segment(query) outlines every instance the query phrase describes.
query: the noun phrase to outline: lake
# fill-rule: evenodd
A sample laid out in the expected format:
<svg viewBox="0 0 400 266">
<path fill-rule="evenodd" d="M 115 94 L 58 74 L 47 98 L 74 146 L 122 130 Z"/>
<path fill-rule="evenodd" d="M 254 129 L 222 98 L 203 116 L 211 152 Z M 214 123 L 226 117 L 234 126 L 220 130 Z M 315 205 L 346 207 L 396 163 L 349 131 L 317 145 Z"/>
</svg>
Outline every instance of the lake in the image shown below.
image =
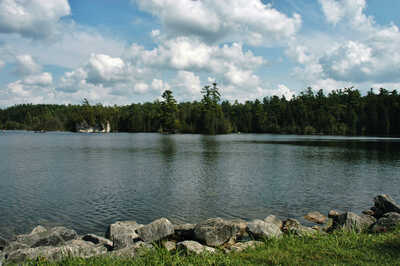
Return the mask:
<svg viewBox="0 0 400 266">
<path fill-rule="evenodd" d="M 325 214 L 331 209 L 348 210 L 359 212 L 373 205 L 373 197 L 381 193 L 389 194 L 400 202 L 400 139 L 359 137 L 348 137 L 238 134 L 215 136 L 192 135 L 128 134 L 84 134 L 53 132 L 40 134 L 21 131 L 8 131 L 0 133 L 0 235 L 6 237 L 30 231 L 36 225 L 63 225 L 74 229 L 81 233 L 103 233 L 109 224 L 119 220 L 135 220 L 140 223 L 148 223 L 160 217 L 166 217 L 175 222 L 198 222 L 203 219 L 213 217 L 252 219 L 274 214 L 281 218 L 294 217 L 304 222 L 302 216 L 310 211 L 319 211 Z"/>
</svg>

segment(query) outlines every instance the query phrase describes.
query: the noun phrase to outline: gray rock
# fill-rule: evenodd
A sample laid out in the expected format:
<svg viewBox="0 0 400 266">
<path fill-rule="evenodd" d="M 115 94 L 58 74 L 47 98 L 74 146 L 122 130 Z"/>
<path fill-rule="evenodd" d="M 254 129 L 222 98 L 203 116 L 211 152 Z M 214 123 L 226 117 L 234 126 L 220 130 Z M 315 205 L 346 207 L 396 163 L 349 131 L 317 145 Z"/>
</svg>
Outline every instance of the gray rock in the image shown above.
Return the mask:
<svg viewBox="0 0 400 266">
<path fill-rule="evenodd" d="M 7 240 L 1 237 L 0 238 L 0 251 L 1 251 L 7 246 L 8 242 Z"/>
<path fill-rule="evenodd" d="M 185 251 L 187 254 L 190 253 L 200 254 L 205 252 L 214 253 L 217 251 L 213 248 L 205 246 L 195 241 L 182 241 L 184 242 L 179 242 L 177 245 L 177 249 Z"/>
<path fill-rule="evenodd" d="M 338 217 L 340 214 L 341 213 L 336 210 L 330 210 L 328 214 L 328 218 L 333 218 L 331 219 Z"/>
<path fill-rule="evenodd" d="M 228 248 L 230 249 L 226 249 L 226 251 L 227 253 L 232 252 L 241 252 L 247 249 L 252 248 L 256 248 L 256 247 L 264 245 L 264 243 L 260 241 L 249 241 L 245 242 L 240 242 L 236 243 L 233 245 Z"/>
<path fill-rule="evenodd" d="M 112 256 L 121 257 L 126 257 L 130 258 L 131 257 L 140 256 L 145 254 L 150 250 L 155 248 L 150 244 L 146 243 L 142 241 L 139 241 L 120 249 L 110 252 L 111 257 Z"/>
<path fill-rule="evenodd" d="M 395 212 L 390 212 L 385 214 L 372 226 L 371 231 L 375 233 L 385 232 L 393 230 L 397 227 L 396 226 L 400 225 L 400 214 Z"/>
<path fill-rule="evenodd" d="M 19 242 L 13 241 L 14 242 L 9 242 L 7 246 L 4 248 L 3 253 L 7 254 L 7 253 L 20 249 L 24 249 L 29 248 L 31 247 L 27 245 Z"/>
<path fill-rule="evenodd" d="M 303 217 L 307 220 L 311 222 L 313 222 L 319 224 L 324 224 L 326 222 L 327 218 L 327 217 L 323 215 L 319 212 L 311 212 L 306 215 Z"/>
<path fill-rule="evenodd" d="M 246 230 L 247 228 L 247 222 L 241 219 L 235 219 L 231 220 L 227 220 L 226 222 L 231 226 L 237 229 L 238 232 L 237 232 L 235 237 L 233 237 L 233 240 L 236 240 L 237 238 L 241 239 L 245 237 L 248 237 L 248 234 Z"/>
<path fill-rule="evenodd" d="M 282 234 L 282 232 L 277 224 L 272 222 L 267 222 L 260 220 L 256 219 L 248 223 L 247 227 L 247 231 L 251 237 L 252 236 L 255 239 L 268 239 L 280 237 Z"/>
<path fill-rule="evenodd" d="M 161 240 L 162 239 L 174 234 L 174 227 L 172 223 L 167 219 L 166 218 L 163 218 L 156 220 L 149 224 L 144 226 L 137 229 L 137 232 L 139 236 L 143 241 L 148 243 Z"/>
<path fill-rule="evenodd" d="M 35 227 L 30 234 L 33 235 L 31 234 L 43 233 L 48 231 L 46 228 L 40 225 L 36 227 Z"/>
<path fill-rule="evenodd" d="M 263 220 L 267 223 L 272 223 L 276 225 L 280 228 L 282 228 L 283 224 L 283 223 L 279 218 L 274 215 L 270 215 Z"/>
<path fill-rule="evenodd" d="M 294 234 L 300 236 L 309 236 L 318 233 L 318 231 L 309 227 L 303 226 L 298 220 L 289 218 L 285 221 L 283 225 L 283 229 L 282 229 L 285 233 Z"/>
<path fill-rule="evenodd" d="M 170 252 L 176 250 L 176 243 L 171 241 L 166 241 L 162 243 L 162 246 L 167 250 Z"/>
<path fill-rule="evenodd" d="M 220 218 L 212 218 L 201 222 L 197 224 L 194 230 L 195 239 L 207 245 L 207 246 L 216 247 L 220 246 L 227 242 L 232 238 L 236 238 L 237 234 L 240 232 L 240 228 L 234 223 L 224 220 Z"/>
<path fill-rule="evenodd" d="M 106 233 L 106 237 L 112 241 L 113 241 L 113 247 L 114 249 L 118 249 L 126 247 L 133 244 L 135 242 L 140 240 L 140 239 L 139 235 L 135 231 L 143 226 L 143 225 L 136 223 L 138 222 L 132 221 L 119 221 L 115 223 L 110 225 L 109 226 Z"/>
<path fill-rule="evenodd" d="M 63 227 L 55 227 L 48 230 L 43 230 L 42 231 L 43 227 L 36 227 L 30 234 L 22 235 L 18 235 L 15 241 L 26 245 L 32 248 L 43 246 L 55 246 L 63 244 L 67 241 L 77 239 L 78 237 L 77 233 L 74 230 Z"/>
<path fill-rule="evenodd" d="M 329 229 L 330 232 L 334 230 L 341 229 L 349 231 L 361 232 L 366 231 L 377 221 L 374 217 L 367 215 L 360 215 L 360 216 L 354 213 L 350 212 L 346 212 L 346 213 L 341 214 L 333 218 L 333 223 L 331 227 Z"/>
<path fill-rule="evenodd" d="M 82 240 L 90 242 L 96 245 L 101 245 L 105 247 L 110 251 L 113 247 L 113 242 L 110 240 L 103 237 L 98 236 L 94 234 L 87 234 L 82 237 Z"/>
<path fill-rule="evenodd" d="M 194 239 L 194 229 L 196 225 L 194 224 L 190 224 L 186 223 L 188 224 L 180 224 L 174 225 L 174 238 L 178 240 L 190 240 Z"/>
<path fill-rule="evenodd" d="M 91 243 L 85 241 L 79 240 L 73 240 L 65 243 L 65 245 L 60 246 L 56 247 L 44 246 L 33 248 L 19 249 L 14 251 L 7 254 L 7 262 L 15 263 L 19 263 L 28 260 L 34 260 L 40 257 L 45 258 L 51 261 L 56 261 L 61 260 L 66 257 L 88 258 L 94 256 L 105 254 L 108 250 L 104 247 L 97 247 Z"/>
<path fill-rule="evenodd" d="M 385 213 L 393 212 L 400 213 L 400 205 L 397 204 L 389 195 L 383 194 L 375 197 L 374 200 L 375 206 L 374 204 L 375 217 L 378 218 L 382 217 Z"/>
</svg>

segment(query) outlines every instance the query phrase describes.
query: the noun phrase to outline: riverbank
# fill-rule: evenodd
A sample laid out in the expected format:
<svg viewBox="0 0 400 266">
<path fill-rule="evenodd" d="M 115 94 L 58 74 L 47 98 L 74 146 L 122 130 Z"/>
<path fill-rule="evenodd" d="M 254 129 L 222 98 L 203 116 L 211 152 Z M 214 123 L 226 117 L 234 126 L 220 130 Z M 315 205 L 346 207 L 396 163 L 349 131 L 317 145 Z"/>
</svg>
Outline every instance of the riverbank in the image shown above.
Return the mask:
<svg viewBox="0 0 400 266">
<path fill-rule="evenodd" d="M 326 264 L 393 265 L 398 263 L 400 243 L 399 229 L 400 219 L 400 207 L 388 195 L 380 195 L 374 198 L 374 206 L 359 215 L 350 212 L 342 213 L 330 211 L 328 217 L 316 212 L 306 215 L 307 219 L 320 224 L 319 226 L 307 227 L 302 225 L 295 219 L 280 220 L 272 214 L 263 220 L 244 221 L 240 220 L 224 220 L 220 218 L 208 219 L 197 224 L 187 224 L 173 225 L 169 220 L 162 218 L 146 225 L 141 225 L 133 221 L 121 221 L 110 225 L 105 233 L 106 238 L 90 234 L 78 236 L 75 231 L 64 227 L 46 228 L 38 226 L 29 234 L 16 236 L 12 241 L 0 241 L 1 258 L 4 263 L 19 263 L 49 265 L 61 262 L 65 265 L 124 265 L 128 264 L 135 265 L 236 265 L 269 264 Z"/>
</svg>

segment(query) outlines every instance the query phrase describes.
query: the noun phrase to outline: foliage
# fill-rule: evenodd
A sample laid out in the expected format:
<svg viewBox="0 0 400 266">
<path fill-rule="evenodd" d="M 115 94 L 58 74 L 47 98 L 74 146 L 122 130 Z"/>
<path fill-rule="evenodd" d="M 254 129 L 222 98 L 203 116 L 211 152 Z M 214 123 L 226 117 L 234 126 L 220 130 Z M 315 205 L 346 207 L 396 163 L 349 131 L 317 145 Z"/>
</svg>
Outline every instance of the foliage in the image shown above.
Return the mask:
<svg viewBox="0 0 400 266">
<path fill-rule="evenodd" d="M 390 92 L 381 88 L 378 94 L 371 91 L 363 97 L 359 91 L 352 88 L 346 88 L 342 90 L 336 90 L 326 95 L 320 90 L 316 92 L 309 88 L 289 100 L 284 97 L 265 97 L 261 100 L 247 101 L 243 103 L 236 102 L 221 101 L 221 95 L 216 83 L 203 88 L 201 101 L 185 102 L 177 103 L 173 96 L 172 91 L 166 90 L 162 95 L 163 101 L 159 101 L 133 104 L 124 106 L 113 106 L 91 105 L 85 98 L 81 105 L 38 105 L 26 104 L 13 106 L 0 111 L 0 126 L 4 129 L 49 130 L 74 131 L 76 123 L 85 121 L 90 125 L 100 124 L 109 121 L 113 131 L 128 132 L 156 132 L 160 130 L 188 133 L 223 134 L 232 132 L 261 133 L 310 134 L 345 135 L 376 135 L 389 136 L 400 135 L 400 96 L 396 90 Z"/>
</svg>

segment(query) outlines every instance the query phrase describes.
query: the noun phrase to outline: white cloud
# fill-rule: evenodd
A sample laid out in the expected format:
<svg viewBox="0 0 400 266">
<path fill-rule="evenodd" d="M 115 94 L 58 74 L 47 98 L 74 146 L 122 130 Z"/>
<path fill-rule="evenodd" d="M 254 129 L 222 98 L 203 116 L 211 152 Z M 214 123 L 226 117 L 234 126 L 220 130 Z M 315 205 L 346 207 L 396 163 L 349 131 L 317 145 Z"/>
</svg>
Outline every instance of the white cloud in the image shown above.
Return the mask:
<svg viewBox="0 0 400 266">
<path fill-rule="evenodd" d="M 71 11 L 69 4 L 67 0 L 2 0 L 0 3 L 0 33 L 16 33 L 25 37 L 40 38 L 47 37 L 53 33 L 56 28 L 56 24 L 62 17 L 70 15 Z"/>
<path fill-rule="evenodd" d="M 169 36 L 196 36 L 207 42 L 214 42 L 226 39 L 240 41 L 245 41 L 253 45 L 267 45 L 285 40 L 294 36 L 302 24 L 301 18 L 297 13 L 290 17 L 273 8 L 271 4 L 264 4 L 259 0 L 218 0 L 220 1 L 208 0 L 195 1 L 187 0 L 134 0 L 142 10 L 149 12 L 160 19 L 162 25 Z"/>
<path fill-rule="evenodd" d="M 20 75 L 29 75 L 35 73 L 37 73 L 41 71 L 41 66 L 35 62 L 31 55 L 27 54 L 23 54 L 25 55 L 20 55 L 16 56 L 16 72 Z"/>
<path fill-rule="evenodd" d="M 25 85 L 44 86 L 48 86 L 52 84 L 53 82 L 52 74 L 47 72 L 42 73 L 37 75 L 31 75 L 26 77 L 23 81 L 23 82 Z"/>
<path fill-rule="evenodd" d="M 181 95 L 185 95 L 184 98 L 192 100 L 195 97 L 199 98 L 201 89 L 202 88 L 201 83 L 200 77 L 189 71 L 178 71 L 177 75 L 176 76 L 174 85 L 180 89 Z"/>
<path fill-rule="evenodd" d="M 92 54 L 87 65 L 85 67 L 87 74 L 87 81 L 94 84 L 100 84 L 115 83 L 126 79 L 126 67 L 124 61 L 120 58 L 114 58 L 107 55 L 101 54 Z"/>
<path fill-rule="evenodd" d="M 364 11 L 367 5 L 365 0 L 319 0 L 324 14 L 328 22 L 336 25 L 338 23 L 343 21 L 346 22 L 351 26 L 360 30 L 361 28 L 368 27 L 374 23 L 373 18 L 365 15 Z"/>
</svg>

